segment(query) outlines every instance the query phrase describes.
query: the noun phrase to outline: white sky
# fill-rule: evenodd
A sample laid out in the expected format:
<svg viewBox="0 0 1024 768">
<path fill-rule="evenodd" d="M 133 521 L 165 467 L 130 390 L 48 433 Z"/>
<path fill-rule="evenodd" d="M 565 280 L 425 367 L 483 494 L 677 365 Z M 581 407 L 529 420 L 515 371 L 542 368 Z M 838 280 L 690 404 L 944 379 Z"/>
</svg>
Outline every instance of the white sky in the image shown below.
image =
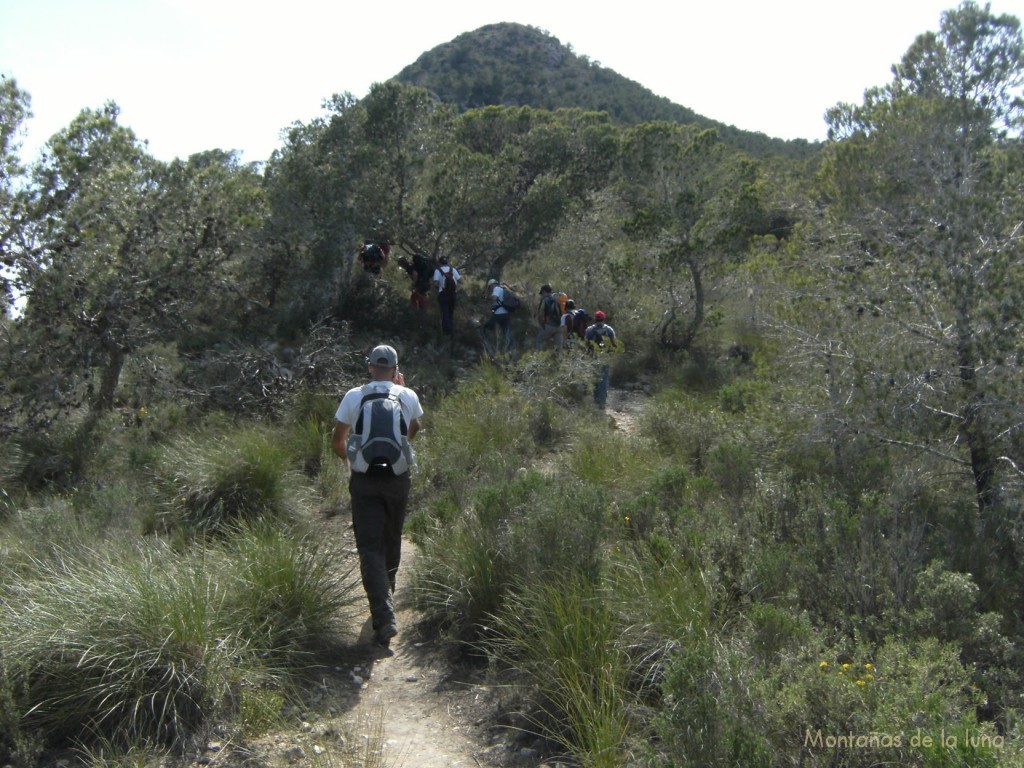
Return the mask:
<svg viewBox="0 0 1024 768">
<path fill-rule="evenodd" d="M 941 13 L 956 7 L 958 0 L 635 0 L 595 4 L 576 0 L 512 0 L 508 3 L 441 0 L 97 0 L 0 0 L 0 74 L 14 78 L 33 100 L 22 152 L 25 161 L 33 160 L 39 147 L 83 110 L 114 100 L 121 108 L 121 123 L 133 129 L 155 157 L 166 160 L 213 148 L 241 150 L 245 161 L 263 161 L 280 145 L 280 132 L 296 121 L 305 123 L 322 114 L 322 102 L 337 92 L 363 97 L 373 83 L 391 78 L 427 50 L 487 24 L 512 21 L 544 29 L 573 50 L 706 117 L 780 138 L 824 139 L 824 110 L 840 101 L 859 102 L 866 88 L 888 82 L 891 68 L 920 33 L 938 29 Z M 1024 0 L 991 0 L 991 12 L 1024 17 Z"/>
</svg>

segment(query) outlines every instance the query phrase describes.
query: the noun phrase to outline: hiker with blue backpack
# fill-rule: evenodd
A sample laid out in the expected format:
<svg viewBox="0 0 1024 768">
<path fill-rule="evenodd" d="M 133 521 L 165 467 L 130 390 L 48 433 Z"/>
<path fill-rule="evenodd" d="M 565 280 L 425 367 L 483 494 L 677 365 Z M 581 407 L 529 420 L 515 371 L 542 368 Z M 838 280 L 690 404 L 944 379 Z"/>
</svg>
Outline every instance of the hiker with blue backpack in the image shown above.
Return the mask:
<svg viewBox="0 0 1024 768">
<path fill-rule="evenodd" d="M 398 370 L 397 350 L 387 344 L 374 347 L 367 361 L 371 382 L 347 391 L 336 412 L 332 448 L 350 470 L 349 487 L 354 532 L 362 582 L 369 603 L 375 643 L 387 647 L 397 631 L 393 599 L 401 556 L 401 539 L 411 485 L 411 469 L 416 461 L 410 443 L 420 429 L 423 410 L 416 392 L 405 385 L 404 375 Z"/>
</svg>

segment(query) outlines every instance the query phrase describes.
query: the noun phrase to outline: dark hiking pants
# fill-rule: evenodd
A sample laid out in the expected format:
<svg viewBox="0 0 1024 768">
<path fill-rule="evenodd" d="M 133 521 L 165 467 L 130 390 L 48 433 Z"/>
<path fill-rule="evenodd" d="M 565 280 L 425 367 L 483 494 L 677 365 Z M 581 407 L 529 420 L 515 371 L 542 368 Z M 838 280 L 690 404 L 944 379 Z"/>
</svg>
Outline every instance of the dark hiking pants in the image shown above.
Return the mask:
<svg viewBox="0 0 1024 768">
<path fill-rule="evenodd" d="M 453 319 L 457 295 L 442 291 L 438 295 L 439 306 L 441 319 L 441 325 L 442 333 L 447 336 L 453 336 L 454 332 L 454 323 Z"/>
<path fill-rule="evenodd" d="M 374 630 L 394 622 L 393 592 L 401 557 L 401 538 L 411 484 L 410 473 L 397 476 L 377 476 L 351 472 L 349 487 L 351 497 L 353 526 L 360 565 L 362 583 L 368 599 Z"/>
</svg>

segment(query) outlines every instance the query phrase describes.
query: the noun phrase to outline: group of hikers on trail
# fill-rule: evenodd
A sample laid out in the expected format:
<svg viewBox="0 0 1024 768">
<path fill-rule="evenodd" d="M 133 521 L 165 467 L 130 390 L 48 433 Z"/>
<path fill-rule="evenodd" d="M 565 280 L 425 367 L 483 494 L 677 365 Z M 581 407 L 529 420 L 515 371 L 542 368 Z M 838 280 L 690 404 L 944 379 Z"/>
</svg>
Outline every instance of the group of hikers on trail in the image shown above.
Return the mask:
<svg viewBox="0 0 1024 768">
<path fill-rule="evenodd" d="M 618 340 L 614 329 L 606 323 L 606 313 L 598 309 L 591 318 L 584 308 L 576 306 L 575 301 L 563 292 L 555 293 L 550 285 L 546 284 L 541 287 L 536 319 L 539 326 L 534 345 L 537 350 L 543 350 L 545 343 L 553 340 L 556 349 L 569 349 L 582 342 L 589 353 L 613 350 L 618 347 Z M 602 363 L 599 370 L 599 376 L 594 388 L 594 399 L 597 406 L 604 407 L 607 401 L 610 373 L 610 364 Z"/>
<path fill-rule="evenodd" d="M 598 309 L 591 318 L 584 308 L 576 306 L 575 301 L 562 291 L 555 295 L 550 285 L 545 284 L 540 291 L 541 298 L 537 310 L 537 319 L 540 329 L 535 339 L 535 349 L 542 349 L 547 341 L 554 340 L 557 348 L 566 348 L 574 346 L 580 340 L 587 342 L 588 348 L 603 347 L 606 338 L 613 349 L 617 344 L 615 332 L 606 322 L 606 314 Z"/>
<path fill-rule="evenodd" d="M 395 347 L 379 343 L 366 359 L 369 381 L 346 392 L 337 409 L 331 447 L 348 469 L 353 530 L 360 563 L 360 575 L 371 613 L 368 625 L 374 643 L 386 650 L 398 632 L 393 599 L 401 556 L 401 539 L 416 459 L 411 442 L 421 428 L 423 408 L 415 391 L 406 386 Z M 538 351 L 551 339 L 558 351 L 582 343 L 590 353 L 618 348 L 617 336 L 601 310 L 591 317 L 564 293 L 555 294 L 549 284 L 541 287 L 536 319 L 540 327 L 534 343 Z M 453 318 L 461 275 L 445 256 L 434 261 L 417 251 L 411 261 L 400 255 L 397 261 L 412 279 L 411 306 L 425 313 L 430 292 L 436 288 L 443 335 L 454 337 Z M 500 335 L 505 352 L 513 349 L 512 314 L 522 306 L 516 292 L 493 277 L 486 282 L 492 316 L 482 325 L 482 334 Z M 361 247 L 358 254 L 367 273 L 380 277 L 391 257 L 391 243 L 367 241 Z M 610 365 L 601 363 L 594 387 L 594 401 L 603 409 L 608 395 Z"/>
<path fill-rule="evenodd" d="M 556 349 L 569 349 L 582 342 L 590 353 L 616 348 L 618 343 L 614 329 L 606 323 L 606 314 L 599 310 L 592 317 L 563 292 L 555 293 L 550 285 L 544 284 L 541 289 L 536 314 L 539 329 L 534 341 L 534 349 L 540 350 L 551 341 Z M 445 336 L 454 339 L 454 314 L 462 275 L 446 256 L 441 256 L 435 261 L 416 249 L 411 260 L 402 255 L 396 260 L 412 281 L 410 304 L 416 310 L 426 313 L 430 291 L 436 292 L 440 316 L 441 333 Z M 521 305 L 521 301 L 512 288 L 491 277 L 486 284 L 492 314 L 481 327 L 481 335 L 489 352 L 510 353 L 515 345 L 512 329 L 512 315 Z M 359 250 L 364 270 L 378 277 L 390 260 L 391 242 L 378 243 L 367 239 Z M 610 365 L 601 365 L 601 376 L 595 389 L 595 401 L 602 406 L 606 403 Z"/>
<path fill-rule="evenodd" d="M 428 297 L 435 285 L 441 321 L 441 330 L 444 335 L 450 338 L 454 336 L 454 312 L 457 301 L 458 287 L 461 277 L 459 270 L 451 264 L 446 256 L 442 256 L 435 262 L 420 251 L 415 251 L 411 261 L 400 256 L 398 263 L 407 273 L 413 281 L 410 297 L 410 305 L 418 311 L 427 312 Z"/>
</svg>

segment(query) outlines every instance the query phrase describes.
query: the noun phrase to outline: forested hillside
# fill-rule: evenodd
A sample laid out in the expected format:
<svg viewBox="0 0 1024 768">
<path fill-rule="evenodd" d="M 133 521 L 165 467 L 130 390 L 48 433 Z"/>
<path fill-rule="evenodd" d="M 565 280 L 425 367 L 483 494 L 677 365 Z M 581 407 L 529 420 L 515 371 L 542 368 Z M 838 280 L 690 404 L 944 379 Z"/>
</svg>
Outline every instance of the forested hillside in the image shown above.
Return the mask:
<svg viewBox="0 0 1024 768">
<path fill-rule="evenodd" d="M 324 118 L 291 127 L 284 147 L 261 165 L 217 149 L 165 163 L 154 158 L 111 103 L 84 110 L 24 169 L 15 142 L 32 102 L 13 79 L 0 82 L 0 238 L 6 313 L 0 325 L 0 764 L 193 764 L 212 735 L 236 746 L 240 766 L 249 740 L 323 716 L 309 681 L 333 664 L 366 613 L 347 550 L 322 534 L 324 517 L 348 513 L 347 477 L 330 444 L 339 395 L 365 379 L 368 350 L 390 343 L 425 408 L 407 533 L 418 548 L 416 566 L 398 580 L 426 618 L 426 640 L 515 693 L 516 719 L 495 711 L 495 721 L 541 735 L 546 757 L 584 766 L 1024 766 L 1024 509 L 1024 348 L 1024 44 L 1019 20 L 967 1 L 948 11 L 894 64 L 892 81 L 829 111 L 830 141 L 805 158 L 743 150 L 716 125 L 648 111 L 613 73 L 567 56 L 553 38 L 512 24 L 483 29 L 433 52 L 401 77 L 430 76 L 430 90 L 396 80 L 375 85 L 364 99 L 335 95 Z M 620 342 L 614 350 L 536 345 L 539 290 L 545 283 L 608 320 Z M 418 308 L 403 261 L 447 259 L 462 272 L 452 336 L 442 334 L 434 285 Z M 522 297 L 507 348 L 483 329 L 492 309 L 485 286 L 494 277 Z M 614 388 L 646 399 L 632 430 L 620 430 L 592 394 L 605 365 Z M 602 101 L 535 103 L 537 91 L 515 91 L 525 71 L 544 72 L 544 93 L 587 91 Z M 391 251 L 377 273 L 356 255 L 367 241 Z M 347 751 L 308 756 L 307 764 L 360 765 Z M 519 43 L 482 59 L 479 34 Z M 541 70 L 533 57 L 544 51 L 563 65 Z M 519 49 L 527 69 L 500 57 Z"/>
<path fill-rule="evenodd" d="M 726 144 L 755 155 L 764 156 L 784 155 L 793 159 L 807 158 L 817 153 L 818 146 L 805 140 L 786 141 L 721 123 L 656 95 L 646 88 L 583 56 L 579 56 L 553 36 L 535 28 L 512 23 L 487 25 L 426 52 L 395 76 L 399 82 L 427 89 L 443 102 L 462 110 L 493 106 L 527 106 L 550 110 L 573 107 L 589 111 L 607 112 L 615 121 L 627 124 L 661 121 L 677 122 L 715 129 Z M 701 73 L 679 71 L 680 78 L 705 76 Z"/>
</svg>

